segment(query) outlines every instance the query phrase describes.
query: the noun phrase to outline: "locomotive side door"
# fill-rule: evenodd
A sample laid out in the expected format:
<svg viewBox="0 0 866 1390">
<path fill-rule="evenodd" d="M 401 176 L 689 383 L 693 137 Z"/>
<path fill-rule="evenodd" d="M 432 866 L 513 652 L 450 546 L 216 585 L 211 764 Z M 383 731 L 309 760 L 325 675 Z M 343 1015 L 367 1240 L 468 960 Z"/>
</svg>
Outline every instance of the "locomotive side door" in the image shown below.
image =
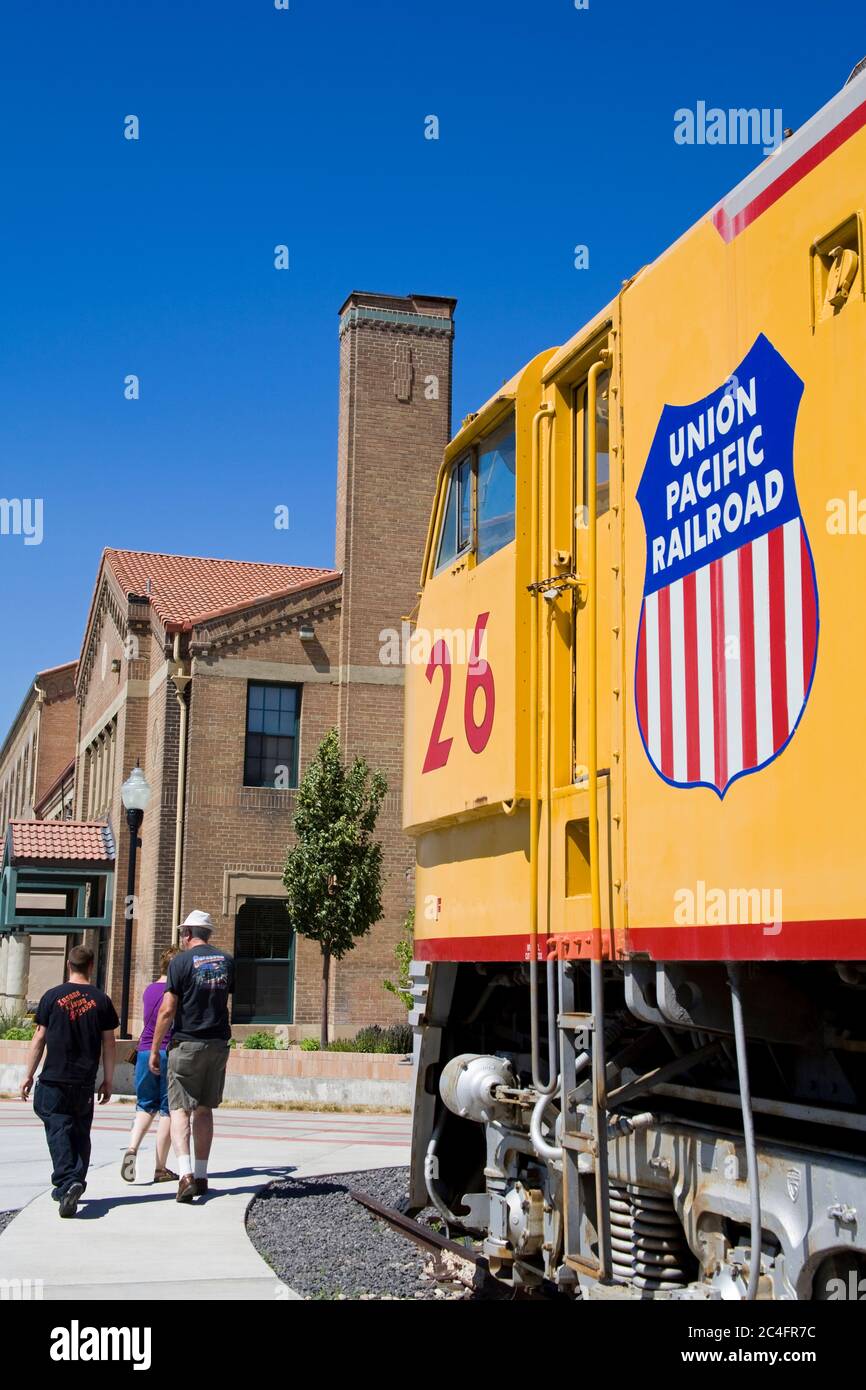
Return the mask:
<svg viewBox="0 0 866 1390">
<path fill-rule="evenodd" d="M 604 1048 L 604 958 L 612 959 L 622 918 L 625 879 L 622 828 L 623 667 L 621 518 L 622 508 L 618 341 L 615 322 L 606 322 L 552 363 L 548 386 L 553 388 L 557 424 L 552 478 L 554 535 L 551 560 L 571 570 L 571 617 L 568 648 L 571 728 L 566 732 L 563 720 L 552 719 L 561 745 L 568 732 L 570 757 L 561 771 L 556 792 L 560 812 L 553 852 L 564 853 L 562 918 L 571 953 L 590 964 L 589 971 L 561 972 L 565 1023 L 561 1025 L 563 1075 L 570 1075 L 578 1048 L 586 1048 L 593 1033 L 592 1116 L 589 1132 L 578 1132 L 570 1116 L 563 1121 L 569 1139 L 563 1169 L 566 1262 L 576 1271 L 608 1278 L 612 1260 L 607 1169 L 607 1114 Z M 593 1175 L 582 1178 L 579 1159 L 592 1139 Z M 579 1026 L 582 1018 L 591 1020 L 586 1031 Z M 580 1252 L 595 1251 L 588 1261 Z"/>
<path fill-rule="evenodd" d="M 597 779 L 599 881 L 605 954 L 613 952 L 613 935 L 621 923 L 623 886 L 621 815 L 623 681 L 622 677 L 621 564 L 621 508 L 620 504 L 617 360 L 611 349 L 617 340 L 612 333 L 593 353 L 582 374 L 571 386 L 573 539 L 576 572 L 581 582 L 573 598 L 572 687 L 572 776 L 575 789 L 587 789 L 587 832 L 589 827 L 591 765 L 594 745 Z M 567 851 L 580 868 L 581 846 L 567 846 Z M 594 506 L 589 483 L 595 473 Z M 590 649 L 594 626 L 595 652 Z M 594 555 L 590 526 L 594 526 Z M 590 589 L 595 584 L 595 603 Z"/>
</svg>

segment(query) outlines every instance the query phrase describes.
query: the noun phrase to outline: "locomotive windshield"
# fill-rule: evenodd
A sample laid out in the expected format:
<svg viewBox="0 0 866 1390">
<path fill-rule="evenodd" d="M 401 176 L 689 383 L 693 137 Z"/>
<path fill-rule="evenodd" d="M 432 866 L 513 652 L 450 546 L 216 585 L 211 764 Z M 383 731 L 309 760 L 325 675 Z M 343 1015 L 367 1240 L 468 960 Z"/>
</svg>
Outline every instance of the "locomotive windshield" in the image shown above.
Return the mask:
<svg viewBox="0 0 866 1390">
<path fill-rule="evenodd" d="M 472 535 L 472 459 L 471 454 L 455 465 L 450 474 L 445 512 L 437 557 L 437 571 L 451 563 L 471 547 Z"/>
<path fill-rule="evenodd" d="M 476 563 L 481 563 L 513 540 L 515 535 L 515 428 L 513 415 L 453 466 L 448 480 L 448 491 L 436 559 L 436 573 L 465 553 L 474 552 Z"/>
<path fill-rule="evenodd" d="M 483 441 L 479 448 L 477 466 L 477 562 L 481 562 L 513 540 L 515 535 L 515 435 L 513 418 L 498 431 Z"/>
</svg>

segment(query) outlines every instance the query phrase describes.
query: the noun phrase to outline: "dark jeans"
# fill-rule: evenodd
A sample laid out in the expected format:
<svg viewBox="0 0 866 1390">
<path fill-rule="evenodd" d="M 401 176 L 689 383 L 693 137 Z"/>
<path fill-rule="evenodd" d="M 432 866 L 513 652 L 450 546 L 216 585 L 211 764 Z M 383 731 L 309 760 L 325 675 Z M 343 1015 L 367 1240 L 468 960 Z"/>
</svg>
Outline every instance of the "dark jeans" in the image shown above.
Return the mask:
<svg viewBox="0 0 866 1390">
<path fill-rule="evenodd" d="M 38 1081 L 35 1088 L 34 1110 L 44 1125 L 53 1166 L 52 1181 L 57 1195 L 62 1195 L 75 1181 L 85 1186 L 91 1151 L 91 1127 L 94 1109 L 94 1093 L 92 1085 L 46 1083 Z"/>
</svg>

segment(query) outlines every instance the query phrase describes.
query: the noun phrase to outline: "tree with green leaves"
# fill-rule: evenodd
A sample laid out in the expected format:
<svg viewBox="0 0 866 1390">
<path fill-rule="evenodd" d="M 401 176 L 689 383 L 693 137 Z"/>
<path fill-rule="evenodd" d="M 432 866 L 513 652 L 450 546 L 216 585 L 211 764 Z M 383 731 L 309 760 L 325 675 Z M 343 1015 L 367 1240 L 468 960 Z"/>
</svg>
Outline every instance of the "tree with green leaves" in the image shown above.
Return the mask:
<svg viewBox="0 0 866 1390">
<path fill-rule="evenodd" d="M 287 909 L 294 932 L 319 943 L 322 955 L 322 1001 L 321 1046 L 328 1043 L 328 1008 L 331 958 L 340 959 L 382 918 L 381 891 L 382 845 L 372 838 L 387 786 L 383 773 L 371 770 L 365 759 L 357 756 L 349 766 L 343 765 L 338 731 L 333 728 L 322 740 L 298 788 L 294 821 L 296 844 L 288 851 L 283 878 L 289 899 Z"/>
<path fill-rule="evenodd" d="M 386 990 L 400 998 L 407 1011 L 411 1010 L 413 1006 L 410 969 L 414 952 L 414 930 L 415 910 L 413 906 L 409 911 L 402 928 L 400 939 L 394 949 L 394 955 L 398 970 L 397 982 L 387 978 L 383 983 Z"/>
</svg>

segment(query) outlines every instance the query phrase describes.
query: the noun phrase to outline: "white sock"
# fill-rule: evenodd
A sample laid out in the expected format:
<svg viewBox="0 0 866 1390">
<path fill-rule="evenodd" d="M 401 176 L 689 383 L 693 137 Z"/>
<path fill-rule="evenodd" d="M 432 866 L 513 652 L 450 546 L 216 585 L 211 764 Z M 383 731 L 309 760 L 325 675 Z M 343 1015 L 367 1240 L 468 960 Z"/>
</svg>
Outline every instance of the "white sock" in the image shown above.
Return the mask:
<svg viewBox="0 0 866 1390">
<path fill-rule="evenodd" d="M 180 1154 L 178 1157 L 179 1176 L 181 1177 L 192 1174 L 192 1161 L 189 1154 Z"/>
<path fill-rule="evenodd" d="M 194 1176 L 198 1179 L 207 1179 L 208 1163 L 207 1159 L 196 1158 L 194 1162 Z"/>
</svg>

